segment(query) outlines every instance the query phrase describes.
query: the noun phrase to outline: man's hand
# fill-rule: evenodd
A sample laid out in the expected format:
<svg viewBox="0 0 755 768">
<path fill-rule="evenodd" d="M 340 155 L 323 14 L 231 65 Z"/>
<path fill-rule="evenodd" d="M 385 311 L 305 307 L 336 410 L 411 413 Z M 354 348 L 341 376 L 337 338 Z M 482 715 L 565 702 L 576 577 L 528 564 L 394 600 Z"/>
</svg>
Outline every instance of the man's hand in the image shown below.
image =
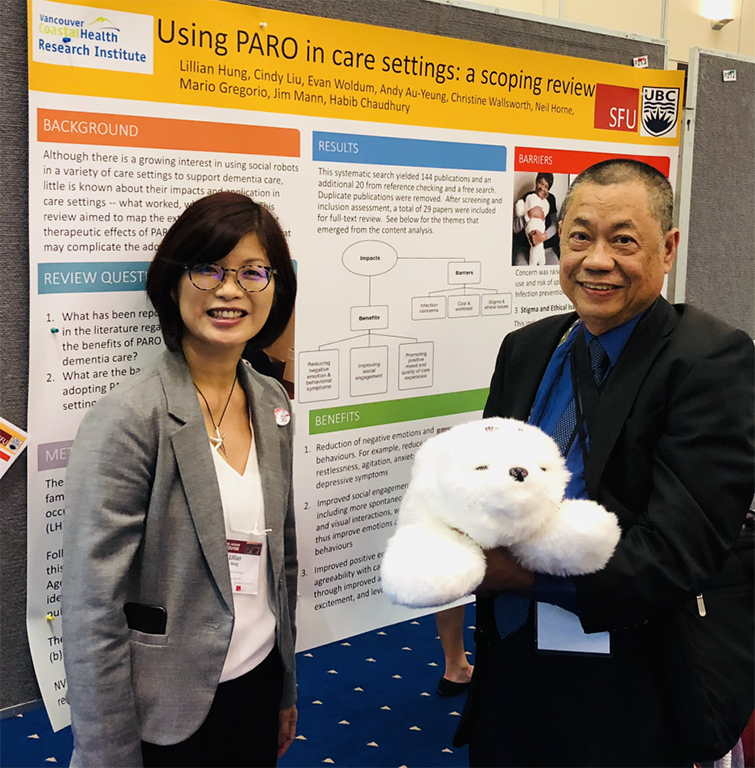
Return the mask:
<svg viewBox="0 0 755 768">
<path fill-rule="evenodd" d="M 294 739 L 295 735 L 298 713 L 295 705 L 291 707 L 280 711 L 279 714 L 278 754 L 277 755 L 278 759 L 282 758 Z"/>
<path fill-rule="evenodd" d="M 476 590 L 477 594 L 508 591 L 523 596 L 531 596 L 534 584 L 534 573 L 523 567 L 506 548 L 502 548 L 483 550 L 487 563 L 486 572 L 483 580 Z"/>
<path fill-rule="evenodd" d="M 545 214 L 543 208 L 540 206 L 534 206 L 526 213 L 530 219 L 535 218 L 542 219 L 540 220 L 545 220 Z"/>
<path fill-rule="evenodd" d="M 544 242 L 547 238 L 546 233 L 542 232 L 532 231 L 528 236 L 532 245 L 538 245 Z"/>
</svg>

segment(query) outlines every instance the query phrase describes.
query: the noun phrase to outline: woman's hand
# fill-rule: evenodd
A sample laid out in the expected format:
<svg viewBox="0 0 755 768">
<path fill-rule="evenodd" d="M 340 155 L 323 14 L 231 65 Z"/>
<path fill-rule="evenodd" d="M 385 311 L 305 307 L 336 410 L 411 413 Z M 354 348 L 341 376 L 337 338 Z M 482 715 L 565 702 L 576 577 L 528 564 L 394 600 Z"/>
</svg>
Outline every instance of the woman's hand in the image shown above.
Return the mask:
<svg viewBox="0 0 755 768">
<path fill-rule="evenodd" d="M 295 735 L 298 713 L 295 705 L 289 708 L 279 711 L 278 755 L 278 759 L 282 758 L 294 739 Z"/>
</svg>

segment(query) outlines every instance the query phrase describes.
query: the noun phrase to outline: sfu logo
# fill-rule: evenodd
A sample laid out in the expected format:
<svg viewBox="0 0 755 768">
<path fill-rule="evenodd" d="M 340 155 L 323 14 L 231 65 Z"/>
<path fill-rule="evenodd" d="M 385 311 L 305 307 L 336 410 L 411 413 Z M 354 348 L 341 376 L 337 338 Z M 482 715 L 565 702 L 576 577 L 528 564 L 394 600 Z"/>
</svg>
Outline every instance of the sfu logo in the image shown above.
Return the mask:
<svg viewBox="0 0 755 768">
<path fill-rule="evenodd" d="M 597 83 L 596 88 L 594 122 L 594 128 L 631 132 L 636 132 L 638 127 L 639 97 L 639 89 Z"/>
</svg>

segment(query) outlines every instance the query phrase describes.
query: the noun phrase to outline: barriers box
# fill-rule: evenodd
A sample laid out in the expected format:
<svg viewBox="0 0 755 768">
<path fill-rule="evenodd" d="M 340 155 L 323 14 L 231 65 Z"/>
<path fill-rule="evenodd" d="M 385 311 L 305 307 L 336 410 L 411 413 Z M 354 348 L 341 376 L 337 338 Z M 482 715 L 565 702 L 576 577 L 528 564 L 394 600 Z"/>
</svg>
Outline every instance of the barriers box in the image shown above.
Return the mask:
<svg viewBox="0 0 755 768">
<path fill-rule="evenodd" d="M 451 318 L 476 316 L 480 315 L 480 294 L 470 294 L 459 296 L 448 296 L 448 317 Z"/>
<path fill-rule="evenodd" d="M 472 262 L 464 261 L 462 262 L 451 262 L 448 266 L 448 281 L 451 285 L 480 283 L 481 279 L 481 262 Z"/>
<path fill-rule="evenodd" d="M 500 294 L 488 294 L 482 297 L 482 301 L 481 312 L 483 316 L 490 315 L 504 315 L 511 314 L 512 310 L 512 293 L 502 293 Z"/>
<path fill-rule="evenodd" d="M 441 319 L 446 317 L 447 311 L 447 302 L 445 296 L 430 297 L 422 296 L 412 298 L 412 320 L 418 320 Z"/>
</svg>

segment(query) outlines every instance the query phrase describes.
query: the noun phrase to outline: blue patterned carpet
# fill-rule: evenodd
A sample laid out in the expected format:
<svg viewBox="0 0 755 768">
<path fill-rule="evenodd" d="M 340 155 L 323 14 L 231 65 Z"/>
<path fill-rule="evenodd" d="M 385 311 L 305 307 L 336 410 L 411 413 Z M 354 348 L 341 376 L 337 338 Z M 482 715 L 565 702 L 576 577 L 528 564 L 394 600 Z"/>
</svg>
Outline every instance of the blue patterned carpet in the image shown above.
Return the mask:
<svg viewBox="0 0 755 768">
<path fill-rule="evenodd" d="M 297 739 L 279 765 L 283 768 L 311 768 L 331 765 L 352 768 L 372 767 L 377 768 L 455 768 L 468 765 L 467 749 L 455 749 L 451 742 L 466 697 L 445 698 L 437 696 L 436 687 L 443 670 L 443 655 L 431 615 L 416 620 L 397 624 L 298 654 L 299 722 Z M 54 764 L 68 765 L 72 749 L 70 727 L 53 735 L 44 709 L 0 721 L 0 765 L 4 768 L 40 768 Z M 473 651 L 472 631 L 473 609 L 468 605 L 465 635 L 466 650 Z"/>
</svg>

